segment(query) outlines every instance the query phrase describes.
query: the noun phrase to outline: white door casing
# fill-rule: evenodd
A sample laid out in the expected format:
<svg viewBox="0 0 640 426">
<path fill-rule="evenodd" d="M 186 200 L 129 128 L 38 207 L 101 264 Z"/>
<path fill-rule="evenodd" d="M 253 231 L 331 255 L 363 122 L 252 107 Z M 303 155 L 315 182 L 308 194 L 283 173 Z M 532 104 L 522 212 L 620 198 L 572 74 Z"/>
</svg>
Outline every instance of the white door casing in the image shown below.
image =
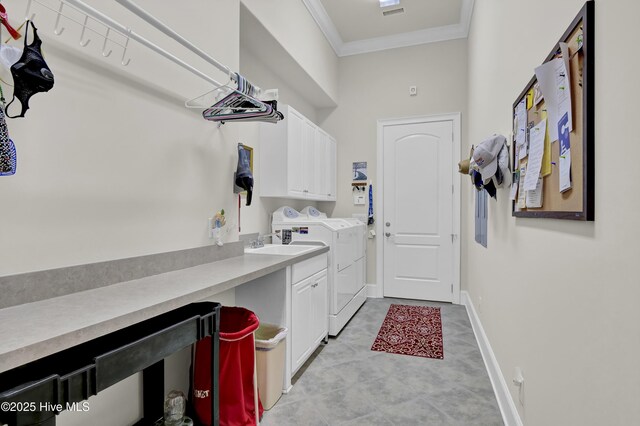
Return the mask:
<svg viewBox="0 0 640 426">
<path fill-rule="evenodd" d="M 438 116 L 390 120 L 379 120 L 378 125 L 378 211 L 376 215 L 377 240 L 377 268 L 378 296 L 398 297 L 459 303 L 459 196 L 459 180 L 456 165 L 460 150 L 459 145 L 460 114 L 450 114 Z"/>
</svg>

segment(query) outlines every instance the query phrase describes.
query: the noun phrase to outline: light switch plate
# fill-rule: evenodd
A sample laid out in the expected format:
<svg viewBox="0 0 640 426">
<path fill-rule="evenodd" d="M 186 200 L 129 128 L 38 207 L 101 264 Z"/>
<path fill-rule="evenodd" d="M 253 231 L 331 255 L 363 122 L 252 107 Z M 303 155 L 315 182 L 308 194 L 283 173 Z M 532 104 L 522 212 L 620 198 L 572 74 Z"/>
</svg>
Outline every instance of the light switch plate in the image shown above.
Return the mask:
<svg viewBox="0 0 640 426">
<path fill-rule="evenodd" d="M 366 196 L 363 194 L 354 194 L 354 205 L 365 205 L 366 203 Z"/>
</svg>

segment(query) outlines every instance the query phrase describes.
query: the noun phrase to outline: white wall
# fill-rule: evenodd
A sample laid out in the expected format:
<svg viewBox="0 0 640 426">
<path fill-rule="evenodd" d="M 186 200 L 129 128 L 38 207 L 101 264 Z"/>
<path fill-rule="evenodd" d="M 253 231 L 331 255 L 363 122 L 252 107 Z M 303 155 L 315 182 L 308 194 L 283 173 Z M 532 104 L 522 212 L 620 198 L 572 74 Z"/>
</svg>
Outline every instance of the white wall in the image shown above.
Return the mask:
<svg viewBox="0 0 640 426">
<path fill-rule="evenodd" d="M 377 120 L 382 119 L 456 112 L 462 112 L 463 136 L 467 101 L 466 87 L 467 81 L 467 40 L 456 40 L 447 42 L 410 47 L 341 58 L 339 65 L 339 86 L 340 100 L 338 108 L 320 111 L 320 125 L 337 139 L 338 177 L 337 201 L 333 207 L 331 203 L 320 203 L 323 208 L 337 217 L 349 217 L 354 213 L 367 213 L 367 206 L 354 206 L 351 187 L 353 162 L 366 161 L 368 165 L 368 174 L 374 185 L 374 203 L 377 188 L 376 167 Z M 368 240 L 367 267 L 367 283 L 376 283 L 376 255 L 375 240 Z M 418 86 L 418 95 L 414 97 L 409 96 L 409 85 Z M 374 204 L 375 220 L 383 220 L 377 213 L 379 207 Z"/>
<path fill-rule="evenodd" d="M 254 194 L 251 206 L 245 207 L 244 198 L 241 210 L 241 234 L 258 232 L 271 233 L 271 213 L 284 205 L 300 210 L 309 205 L 316 207 L 317 203 L 312 201 L 292 200 L 276 198 L 263 198 L 259 196 L 261 183 L 260 178 L 260 149 L 269 149 L 269 146 L 262 146 L 260 142 L 260 126 L 273 124 L 246 123 L 239 130 L 239 140 L 246 143 L 254 148 Z M 307 98 L 288 85 L 279 75 L 279 70 L 274 70 L 262 62 L 251 49 L 250 43 L 241 42 L 240 57 L 240 71 L 251 81 L 259 82 L 262 88 L 278 88 L 279 94 L 279 105 L 286 104 L 291 105 L 313 121 L 317 121 L 317 111 Z"/>
<path fill-rule="evenodd" d="M 18 149 L 18 167 L 16 176 L 0 178 L 0 276 L 201 246 L 211 243 L 206 234 L 207 217 L 223 207 L 228 213 L 226 241 L 237 241 L 237 199 L 230 190 L 237 161 L 236 145 L 241 124 L 218 126 L 203 120 L 198 111 L 185 109 L 182 102 L 208 90 L 210 85 L 133 42 L 129 50 L 132 60 L 128 68 L 120 65 L 122 50 L 112 45 L 113 54 L 108 59 L 101 56 L 102 41 L 96 36 L 84 50 L 78 46 L 80 27 L 63 20 L 65 31 L 58 37 L 53 34 L 54 14 L 34 4 L 33 8 L 46 59 L 55 76 L 55 86 L 50 92 L 33 96 L 25 118 L 7 120 L 10 134 Z M 239 0 L 216 2 L 193 0 L 177 7 L 171 3 L 140 0 L 140 4 L 229 67 L 237 70 L 239 65 Z M 90 413 L 62 413 L 58 425 L 99 425 L 132 424 L 141 414 L 140 375 L 135 375 L 90 399 Z M 137 32 L 162 45 L 223 82 L 225 76 L 164 37 L 115 3 L 94 0 L 88 2 Z M 188 357 L 180 352 L 167 360 L 166 388 L 186 388 Z M 25 1 L 5 0 L 4 4 L 15 24 L 24 14 Z M 233 290 L 212 298 L 230 306 L 236 302 Z M 3 80 L 11 82 L 8 70 L 2 70 Z M 10 88 L 3 83 L 4 94 L 10 98 Z M 225 16 L 212 25 L 211 16 Z"/>
<path fill-rule="evenodd" d="M 472 232 L 467 232 L 462 241 L 468 253 L 462 279 L 471 296 L 506 379 L 510 384 L 515 366 L 522 367 L 525 381 L 524 405 L 519 405 L 515 388 L 510 389 L 526 425 L 635 425 L 640 417 L 640 368 L 640 311 L 637 306 L 640 290 L 633 265 L 637 263 L 640 228 L 637 221 L 640 203 L 633 187 L 638 174 L 633 162 L 640 154 L 634 123 L 635 105 L 640 94 L 637 78 L 638 60 L 630 30 L 636 27 L 640 4 L 632 0 L 597 0 L 596 5 L 596 47 L 595 223 L 577 223 L 567 221 L 512 218 L 506 190 L 498 193 L 498 202 L 490 201 L 488 250 L 474 243 Z M 533 69 L 543 60 L 582 6 L 584 0 L 546 0 L 510 2 L 497 0 L 476 0 L 469 42 L 469 113 L 467 147 L 494 132 L 509 132 L 511 127 L 511 105 L 532 75 Z M 472 188 L 465 182 L 463 189 L 463 211 L 473 211 Z M 473 231 L 472 215 L 467 215 L 467 229 Z"/>
<path fill-rule="evenodd" d="M 31 99 L 31 108 L 24 119 L 8 120 L 9 131 L 18 148 L 18 174 L 0 178 L 0 192 L 3 202 L 0 211 L 0 275 L 5 275 L 208 245 L 207 218 L 223 207 L 227 213 L 226 241 L 237 240 L 237 196 L 232 193 L 233 174 L 237 163 L 237 143 L 241 141 L 259 149 L 257 123 L 228 123 L 221 127 L 203 120 L 198 110 L 185 109 L 183 102 L 210 89 L 210 85 L 133 42 L 127 55 L 133 59 L 128 67 L 120 66 L 121 50 L 113 45 L 111 58 L 101 57 L 102 42 L 96 35 L 84 50 L 78 46 L 80 28 L 63 20 L 65 31 L 60 37 L 53 35 L 55 15 L 34 4 L 35 20 L 44 43 L 45 57 L 56 78 L 54 89 Z M 240 70 L 240 5 L 238 0 L 222 2 L 190 1 L 177 8 L 170 3 L 141 0 L 137 2 L 233 70 Z M 98 425 L 131 424 L 141 415 L 140 375 L 135 375 L 90 400 L 90 413 L 63 412 L 57 420 L 60 425 L 93 424 Z M 115 3 L 87 2 L 225 83 L 226 76 L 165 37 Z M 278 77 L 278 70 L 272 70 L 244 51 L 242 72 L 263 88 L 279 87 L 282 102 L 294 105 L 315 121 L 316 109 Z M 242 232 L 269 232 L 269 213 L 285 203 L 299 209 L 310 203 L 258 198 L 259 180 L 252 206 L 242 208 Z M 166 360 L 166 390 L 177 388 L 187 392 L 189 355 L 185 350 Z M 3 2 L 12 17 L 24 16 L 24 2 L 9 0 Z M 227 305 L 235 305 L 235 293 L 232 289 L 211 299 Z M 11 80 L 8 70 L 1 70 L 5 82 Z M 68 12 L 81 21 L 83 16 Z M 211 17 L 220 17 L 211 26 Z M 55 0 L 46 4 L 57 7 Z M 5 96 L 11 91 L 4 85 Z"/>
<path fill-rule="evenodd" d="M 338 58 L 321 31 L 301 0 L 242 0 L 242 4 L 253 14 L 299 65 L 335 102 L 338 98 Z"/>
<path fill-rule="evenodd" d="M 18 150 L 18 167 L 16 176 L 0 178 L 0 192 L 3 202 L 0 211 L 0 275 L 4 275 L 209 245 L 206 219 L 223 207 L 229 214 L 227 241 L 235 240 L 237 235 L 234 225 L 237 202 L 230 188 L 237 160 L 236 148 L 238 125 L 217 126 L 202 119 L 198 111 L 185 109 L 184 100 L 207 91 L 210 85 L 132 41 L 130 52 L 132 60 L 128 68 L 120 65 L 121 49 L 114 46 L 112 56 L 104 59 L 101 54 L 102 41 L 92 34 L 93 41 L 83 50 L 78 44 L 80 30 L 78 25 L 62 21 L 67 30 L 60 36 L 53 35 L 55 14 L 33 4 L 47 61 L 55 76 L 55 86 L 50 92 L 34 95 L 25 118 L 8 120 L 9 132 Z M 177 9 L 168 3 L 147 0 L 138 2 L 231 68 L 237 69 L 239 61 L 239 2 L 191 1 Z M 224 76 L 145 24 L 114 2 L 94 1 L 89 2 L 138 32 L 167 47 L 224 82 Z M 24 16 L 24 2 L 12 0 L 3 2 L 13 17 Z M 212 26 L 210 16 L 225 16 Z M 216 36 L 224 38 L 225 43 L 216 42 Z"/>
</svg>

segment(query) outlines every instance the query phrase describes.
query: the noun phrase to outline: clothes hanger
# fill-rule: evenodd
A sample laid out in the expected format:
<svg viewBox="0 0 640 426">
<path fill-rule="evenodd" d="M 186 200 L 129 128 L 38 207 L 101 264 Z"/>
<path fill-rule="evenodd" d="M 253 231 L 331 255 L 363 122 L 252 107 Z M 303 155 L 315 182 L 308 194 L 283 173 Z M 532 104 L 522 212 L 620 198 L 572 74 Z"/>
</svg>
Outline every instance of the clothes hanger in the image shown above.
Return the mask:
<svg viewBox="0 0 640 426">
<path fill-rule="evenodd" d="M 270 122 L 274 123 L 283 119 L 283 115 L 277 110 L 277 101 L 261 101 L 242 94 L 234 93 L 203 112 L 203 117 L 209 121 L 216 121 L 220 122 L 233 121 L 257 121 Z"/>
<path fill-rule="evenodd" d="M 208 108 L 203 113 L 203 117 L 209 121 L 216 121 L 220 122 L 227 121 L 263 117 L 268 117 L 272 115 L 273 111 L 273 107 L 255 98 L 255 90 L 253 85 L 240 74 L 236 74 L 237 88 L 215 104 Z"/>
<path fill-rule="evenodd" d="M 185 107 L 195 109 L 204 109 L 209 107 L 235 90 L 232 86 L 233 80 L 230 76 L 229 79 L 226 83 L 216 87 L 194 98 L 185 101 Z M 209 96 L 215 94 L 213 97 Z"/>
<path fill-rule="evenodd" d="M 8 18 L 8 14 L 4 6 L 0 2 L 0 23 L 6 28 L 10 35 L 14 40 L 18 40 L 21 36 L 21 35 L 18 30 L 14 29 L 11 25 Z"/>
<path fill-rule="evenodd" d="M 236 120 L 277 122 L 283 118 L 282 114 L 276 110 L 277 101 L 262 101 L 254 97 L 255 93 L 254 86 L 240 74 L 236 74 L 236 79 L 238 83 L 238 89 L 214 105 L 203 112 L 203 117 L 210 121 L 217 121 L 222 122 Z"/>
<path fill-rule="evenodd" d="M 204 109 L 203 116 L 206 120 L 219 122 L 243 120 L 248 121 L 265 121 L 276 122 L 284 118 L 275 108 L 277 95 L 277 91 L 272 90 L 265 93 L 273 100 L 263 101 L 256 97 L 256 88 L 245 78 L 239 74 L 230 72 L 228 82 L 185 102 L 186 108 L 193 108 Z M 235 80 L 236 88 L 231 87 Z"/>
</svg>

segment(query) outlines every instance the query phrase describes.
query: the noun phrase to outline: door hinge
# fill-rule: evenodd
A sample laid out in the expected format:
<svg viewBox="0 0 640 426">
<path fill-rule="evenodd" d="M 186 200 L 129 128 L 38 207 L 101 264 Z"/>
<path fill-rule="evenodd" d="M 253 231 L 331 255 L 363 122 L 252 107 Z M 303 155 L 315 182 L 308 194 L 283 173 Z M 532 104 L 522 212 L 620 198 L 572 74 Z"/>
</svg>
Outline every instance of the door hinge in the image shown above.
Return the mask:
<svg viewBox="0 0 640 426">
<path fill-rule="evenodd" d="M 454 291 L 453 288 L 453 284 L 451 284 L 451 291 L 452 295 Z"/>
<path fill-rule="evenodd" d="M 456 193 L 455 192 L 455 188 L 453 184 L 452 186 L 452 194 Z"/>
</svg>

